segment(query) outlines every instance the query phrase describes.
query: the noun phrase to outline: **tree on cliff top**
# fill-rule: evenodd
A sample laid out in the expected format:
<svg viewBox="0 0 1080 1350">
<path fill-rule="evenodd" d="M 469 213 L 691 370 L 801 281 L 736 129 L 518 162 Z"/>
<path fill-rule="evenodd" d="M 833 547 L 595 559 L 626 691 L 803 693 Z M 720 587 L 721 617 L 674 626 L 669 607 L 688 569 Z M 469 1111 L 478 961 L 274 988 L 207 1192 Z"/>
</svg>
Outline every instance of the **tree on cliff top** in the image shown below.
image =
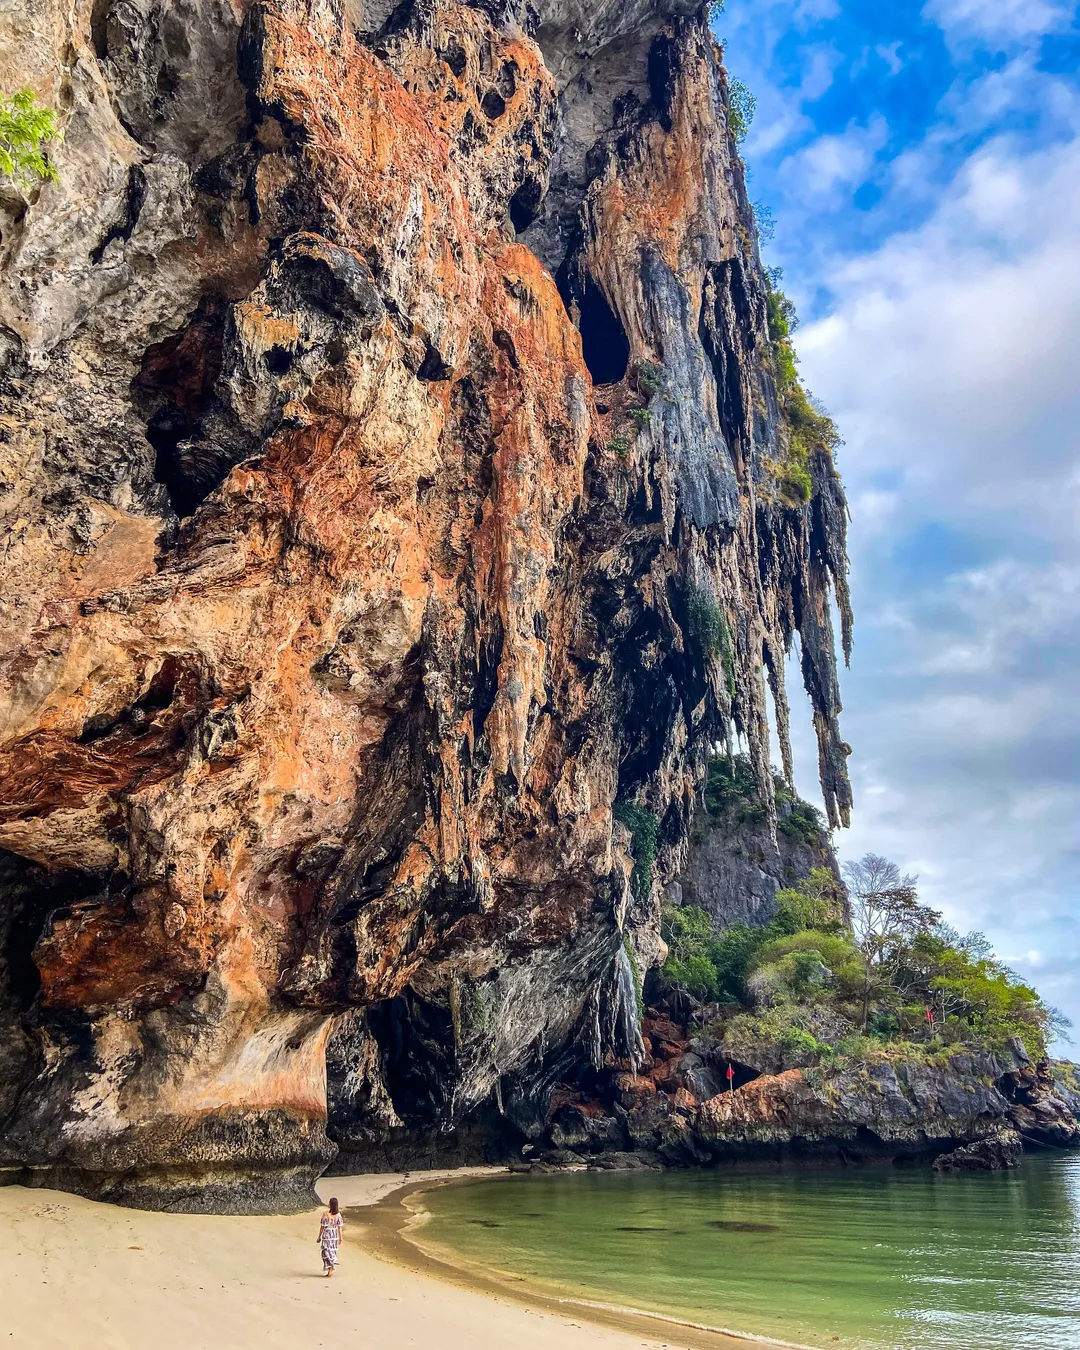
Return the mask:
<svg viewBox="0 0 1080 1350">
<path fill-rule="evenodd" d="M 863 962 L 861 1026 L 866 1031 L 872 1001 L 894 986 L 896 971 L 905 949 L 917 937 L 932 930 L 940 922 L 941 914 L 919 904 L 915 877 L 901 874 L 896 864 L 878 855 L 867 853 L 861 860 L 844 864 L 843 873 L 849 892 L 852 928 Z"/>
<path fill-rule="evenodd" d="M 824 868 L 778 893 L 776 913 L 765 928 L 734 925 L 716 933 L 706 912 L 691 906 L 664 906 L 661 929 L 670 953 L 660 972 L 661 985 L 679 989 L 701 1003 L 718 1003 L 723 1025 L 740 1026 L 742 1035 L 786 1043 L 794 1037 L 801 1051 L 826 1059 L 839 1053 L 863 1056 L 893 1043 L 909 1052 L 934 1053 L 950 1045 L 970 1043 L 999 1047 L 1018 1036 L 1034 1059 L 1045 1058 L 1047 1035 L 1059 1029 L 1055 1013 L 993 954 L 982 934 L 959 935 L 918 899 L 915 880 L 886 859 L 870 854 L 844 868 L 849 889 L 850 918 L 833 874 Z"/>
<path fill-rule="evenodd" d="M 48 142 L 59 140 L 55 111 L 37 106 L 37 99 L 31 90 L 23 89 L 9 96 L 0 96 L 0 176 L 7 177 L 20 187 L 32 187 L 36 182 L 55 180 L 58 176 L 55 166 L 49 161 L 43 148 Z"/>
</svg>

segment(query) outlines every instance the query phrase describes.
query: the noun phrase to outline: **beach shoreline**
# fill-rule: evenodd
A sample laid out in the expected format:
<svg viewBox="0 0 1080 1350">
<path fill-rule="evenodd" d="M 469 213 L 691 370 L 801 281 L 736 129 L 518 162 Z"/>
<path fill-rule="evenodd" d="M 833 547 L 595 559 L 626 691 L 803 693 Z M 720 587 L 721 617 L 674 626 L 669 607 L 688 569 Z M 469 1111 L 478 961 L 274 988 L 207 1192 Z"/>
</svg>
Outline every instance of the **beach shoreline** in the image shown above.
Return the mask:
<svg viewBox="0 0 1080 1350">
<path fill-rule="evenodd" d="M 48 1350 L 127 1350 L 152 1343 L 155 1350 L 235 1350 L 333 1346 L 352 1336 L 368 1350 L 505 1350 L 635 1350 L 685 1346 L 691 1350 L 744 1350 L 754 1339 L 717 1335 L 643 1313 L 554 1298 L 453 1264 L 443 1255 L 426 1252 L 402 1231 L 415 1214 L 404 1202 L 433 1186 L 500 1174 L 499 1167 L 321 1178 L 317 1188 L 322 1199 L 336 1194 L 347 1217 L 341 1265 L 334 1279 L 323 1279 L 317 1244 L 318 1210 L 292 1216 L 244 1217 L 172 1214 L 120 1208 L 58 1191 L 0 1186 L 0 1345 Z"/>
<path fill-rule="evenodd" d="M 523 1306 L 557 1316 L 579 1316 L 600 1327 L 632 1335 L 636 1343 L 644 1344 L 641 1338 L 667 1337 L 663 1343 L 685 1345 L 688 1350 L 737 1350 L 757 1345 L 776 1350 L 816 1350 L 805 1344 L 756 1335 L 750 1332 L 710 1326 L 651 1310 L 579 1297 L 522 1277 L 471 1262 L 450 1247 L 423 1239 L 423 1228 L 427 1215 L 419 1202 L 424 1194 L 446 1185 L 467 1184 L 479 1178 L 512 1178 L 505 1168 L 475 1168 L 406 1182 L 370 1203 L 368 1231 L 373 1253 L 393 1263 L 420 1263 L 418 1268 L 426 1275 L 482 1295 L 509 1298 Z"/>
</svg>

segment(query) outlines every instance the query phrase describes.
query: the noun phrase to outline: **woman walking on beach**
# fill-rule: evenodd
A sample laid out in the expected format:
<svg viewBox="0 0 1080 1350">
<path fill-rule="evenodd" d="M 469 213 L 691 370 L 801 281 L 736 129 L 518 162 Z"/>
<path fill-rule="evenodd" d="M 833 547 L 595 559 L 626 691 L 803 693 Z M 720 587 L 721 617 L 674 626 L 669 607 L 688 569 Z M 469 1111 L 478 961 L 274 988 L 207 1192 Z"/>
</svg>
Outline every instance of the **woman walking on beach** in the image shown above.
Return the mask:
<svg viewBox="0 0 1080 1350">
<path fill-rule="evenodd" d="M 320 1244 L 325 1277 L 331 1277 L 337 1264 L 343 1222 L 343 1218 L 339 1211 L 339 1203 L 337 1198 L 330 1198 L 327 1212 L 322 1213 L 318 1240 Z"/>
</svg>

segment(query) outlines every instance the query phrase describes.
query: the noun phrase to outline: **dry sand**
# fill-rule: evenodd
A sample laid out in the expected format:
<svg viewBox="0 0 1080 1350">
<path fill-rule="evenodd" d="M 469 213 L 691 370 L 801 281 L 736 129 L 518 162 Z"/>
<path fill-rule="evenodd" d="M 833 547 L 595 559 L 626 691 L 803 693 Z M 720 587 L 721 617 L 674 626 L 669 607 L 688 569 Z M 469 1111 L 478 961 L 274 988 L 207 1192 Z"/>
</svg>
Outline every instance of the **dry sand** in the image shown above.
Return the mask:
<svg viewBox="0 0 1080 1350">
<path fill-rule="evenodd" d="M 262 1218 L 168 1215 L 119 1208 L 52 1191 L 0 1186 L 0 1350 L 207 1350 L 313 1350 L 316 1346 L 395 1350 L 412 1346 L 431 1350 L 638 1350 L 642 1347 L 747 1344 L 665 1328 L 652 1340 L 635 1327 L 600 1326 L 462 1279 L 437 1279 L 421 1255 L 404 1265 L 376 1257 L 364 1250 L 364 1223 L 349 1225 L 337 1275 L 324 1280 L 316 1242 L 318 1211 L 302 1216 Z M 319 1186 L 321 1196 L 338 1195 L 343 1208 L 373 1204 L 405 1184 L 448 1174 L 417 1174 L 324 1179 Z"/>
</svg>

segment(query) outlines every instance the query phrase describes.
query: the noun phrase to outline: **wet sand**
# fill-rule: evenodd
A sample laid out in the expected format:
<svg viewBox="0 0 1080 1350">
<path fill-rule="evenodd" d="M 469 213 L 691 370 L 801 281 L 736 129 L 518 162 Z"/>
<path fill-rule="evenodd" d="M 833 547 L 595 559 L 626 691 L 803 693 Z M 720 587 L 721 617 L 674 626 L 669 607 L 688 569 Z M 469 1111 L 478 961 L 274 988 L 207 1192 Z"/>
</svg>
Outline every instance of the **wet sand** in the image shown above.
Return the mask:
<svg viewBox="0 0 1080 1350">
<path fill-rule="evenodd" d="M 409 1198 L 450 1173 L 422 1173 L 323 1179 L 318 1186 L 321 1196 L 338 1195 L 348 1221 L 339 1269 L 333 1279 L 323 1279 L 317 1243 L 318 1211 L 299 1216 L 258 1218 L 156 1214 L 95 1203 L 65 1193 L 0 1186 L 0 1344 L 28 1350 L 281 1350 L 352 1346 L 383 1350 L 412 1346 L 435 1350 L 628 1350 L 643 1347 L 746 1350 L 747 1342 L 605 1308 L 580 1306 L 452 1266 L 441 1253 L 420 1250 L 402 1231 L 415 1217 Z"/>
</svg>

